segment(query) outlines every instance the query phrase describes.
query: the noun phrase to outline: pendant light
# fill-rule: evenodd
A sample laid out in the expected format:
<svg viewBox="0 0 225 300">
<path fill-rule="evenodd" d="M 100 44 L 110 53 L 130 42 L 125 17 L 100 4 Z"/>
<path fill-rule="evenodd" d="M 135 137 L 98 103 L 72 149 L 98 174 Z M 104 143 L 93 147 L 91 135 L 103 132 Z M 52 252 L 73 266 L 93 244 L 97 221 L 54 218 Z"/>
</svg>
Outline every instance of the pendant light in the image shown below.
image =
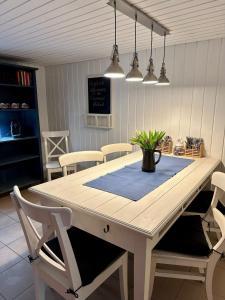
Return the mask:
<svg viewBox="0 0 225 300">
<path fill-rule="evenodd" d="M 170 85 L 170 83 L 167 77 L 166 76 L 165 60 L 165 49 L 166 37 L 166 33 L 164 33 L 164 52 L 162 65 L 160 73 L 160 78 L 159 76 L 158 83 L 155 85 L 160 86 L 166 86 Z"/>
<path fill-rule="evenodd" d="M 154 68 L 152 56 L 152 52 L 153 36 L 153 25 L 152 23 L 151 32 L 151 50 L 150 54 L 149 65 L 147 69 L 147 73 L 143 80 L 143 84 L 154 84 L 158 83 L 158 80 L 154 73 Z"/>
<path fill-rule="evenodd" d="M 111 57 L 111 61 L 112 61 L 110 65 L 107 69 L 104 74 L 105 77 L 112 78 L 121 78 L 125 77 L 125 74 L 123 70 L 119 64 L 119 59 L 118 46 L 116 42 L 116 0 L 114 0 L 114 28 L 115 32 L 114 34 L 115 38 L 115 42 L 113 46 L 113 49 Z"/>
<path fill-rule="evenodd" d="M 135 14 L 135 50 L 133 56 L 133 60 L 131 64 L 131 68 L 132 67 L 130 71 L 127 75 L 126 77 L 126 81 L 139 82 L 143 80 L 143 76 L 141 72 L 140 72 L 138 68 L 139 68 L 138 55 L 136 49 L 136 36 L 137 18 L 137 14 Z"/>
</svg>

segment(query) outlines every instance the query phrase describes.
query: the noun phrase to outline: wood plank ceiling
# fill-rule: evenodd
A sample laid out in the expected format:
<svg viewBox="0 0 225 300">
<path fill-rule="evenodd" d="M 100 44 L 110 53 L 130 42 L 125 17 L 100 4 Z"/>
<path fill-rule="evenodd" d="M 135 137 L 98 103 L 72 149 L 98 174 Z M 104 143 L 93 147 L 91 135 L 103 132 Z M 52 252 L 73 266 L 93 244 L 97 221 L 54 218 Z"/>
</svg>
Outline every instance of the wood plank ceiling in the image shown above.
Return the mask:
<svg viewBox="0 0 225 300">
<path fill-rule="evenodd" d="M 113 9 L 107 5 L 107 0 L 0 0 L 0 57 L 13 57 L 46 65 L 59 64 L 106 57 L 110 55 L 114 39 L 113 22 Z M 128 0 L 159 21 L 171 30 L 171 34 L 167 39 L 167 44 L 171 45 L 223 37 L 225 37 L 225 0 Z M 119 53 L 133 52 L 134 24 L 132 20 L 118 12 L 118 37 Z M 138 36 L 137 44 L 138 50 L 148 49 L 150 42 L 150 31 L 138 24 L 137 32 Z M 155 35 L 154 47 L 160 47 L 163 41 L 161 37 Z"/>
</svg>

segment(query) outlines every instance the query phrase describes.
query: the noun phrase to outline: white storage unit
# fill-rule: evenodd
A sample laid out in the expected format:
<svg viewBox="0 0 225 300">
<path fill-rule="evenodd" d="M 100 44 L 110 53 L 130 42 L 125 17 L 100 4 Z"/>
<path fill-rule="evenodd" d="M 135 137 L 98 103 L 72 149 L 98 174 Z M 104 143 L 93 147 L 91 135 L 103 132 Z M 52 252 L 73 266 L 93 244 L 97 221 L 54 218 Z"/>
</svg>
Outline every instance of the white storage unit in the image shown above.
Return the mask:
<svg viewBox="0 0 225 300">
<path fill-rule="evenodd" d="M 108 129 L 112 128 L 112 114 L 86 114 L 86 126 L 88 127 L 97 128 Z"/>
</svg>

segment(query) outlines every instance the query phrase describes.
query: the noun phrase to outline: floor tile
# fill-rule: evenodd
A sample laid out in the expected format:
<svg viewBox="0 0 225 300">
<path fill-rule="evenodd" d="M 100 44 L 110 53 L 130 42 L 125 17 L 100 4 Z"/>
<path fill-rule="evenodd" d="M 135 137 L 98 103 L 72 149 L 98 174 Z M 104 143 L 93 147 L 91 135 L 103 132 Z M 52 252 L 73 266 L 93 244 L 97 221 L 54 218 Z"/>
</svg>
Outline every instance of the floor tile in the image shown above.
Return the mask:
<svg viewBox="0 0 225 300">
<path fill-rule="evenodd" d="M 223 297 L 225 300 L 225 280 L 224 282 L 225 276 L 225 268 L 222 268 L 219 264 L 215 271 L 213 282 L 213 287 L 214 293 L 218 296 Z"/>
<path fill-rule="evenodd" d="M 27 257 L 29 253 L 25 237 L 23 236 L 18 239 L 7 245 L 7 246 L 19 255 L 23 257 L 23 258 Z"/>
<path fill-rule="evenodd" d="M 191 281 L 185 280 L 180 292 L 176 300 L 187 300 L 191 299 L 202 300 L 207 300 L 207 298 L 205 290 L 205 283 L 203 283 L 196 281 Z M 224 283 L 225 273 L 225 269 L 220 267 L 220 263 L 216 268 L 213 280 L 213 292 L 215 299 L 213 300 L 220 300 L 220 298 L 224 300 L 225 300 L 225 290 Z"/>
<path fill-rule="evenodd" d="M 19 218 L 18 215 L 16 211 L 11 211 L 7 213 L 8 218 L 9 217 L 16 222 L 19 222 Z"/>
<path fill-rule="evenodd" d="M 24 291 L 32 285 L 33 281 L 33 276 L 31 267 L 29 263 L 28 263 L 24 260 L 23 260 L 18 263 L 9 269 L 5 271 L 0 274 L 0 293 L 8 300 L 10 300 L 21 294 Z"/>
<path fill-rule="evenodd" d="M 223 297 L 215 296 L 214 300 L 225 300 L 225 298 Z"/>
<path fill-rule="evenodd" d="M 35 298 L 35 292 L 33 284 L 32 286 L 27 289 L 21 294 L 15 298 L 13 299 L 18 300 L 34 300 Z M 48 287 L 46 289 L 46 300 L 64 300 L 64 298 L 63 298 L 59 295 L 53 290 Z"/>
<path fill-rule="evenodd" d="M 195 282 L 187 280 L 185 280 L 183 285 L 176 299 L 177 300 L 188 300 L 192 299 L 199 300 L 207 300 L 206 295 L 205 288 L 205 284 L 200 282 Z"/>
<path fill-rule="evenodd" d="M 20 294 L 20 295 L 13 299 L 20 300 L 34 300 L 35 298 L 34 289 L 33 285 L 27 289 Z M 48 300 L 47 298 L 46 300 Z"/>
<path fill-rule="evenodd" d="M 46 291 L 46 299 L 49 300 L 64 300 L 64 298 L 63 298 L 55 291 L 53 289 L 47 288 Z"/>
<path fill-rule="evenodd" d="M 0 249 L 0 272 L 1 272 L 9 268 L 17 263 L 23 259 L 13 251 L 6 246 Z"/>
<path fill-rule="evenodd" d="M 0 242 L 0 249 L 5 246 L 4 244 Z"/>
<path fill-rule="evenodd" d="M 218 263 L 218 267 L 224 268 L 225 270 L 225 258 L 221 259 Z"/>
<path fill-rule="evenodd" d="M 7 226 L 15 223 L 16 221 L 11 218 L 5 214 L 1 213 L 0 214 L 0 229 L 1 229 Z"/>
<path fill-rule="evenodd" d="M 0 241 L 5 244 L 8 244 L 23 236 L 23 233 L 21 225 L 18 223 L 14 223 L 16 224 L 12 224 L 2 229 L 0 229 Z"/>
<path fill-rule="evenodd" d="M 172 279 L 168 278 L 161 278 L 157 277 L 159 278 L 155 278 L 154 284 L 152 297 L 151 300 L 172 300 L 176 299 L 176 298 L 179 293 L 181 289 L 183 284 L 183 280 Z"/>
<path fill-rule="evenodd" d="M 105 299 L 109 300 L 113 300 L 120 299 L 120 291 L 119 280 L 118 276 L 112 276 L 106 280 L 93 294 L 88 297 L 88 300 L 105 300 Z"/>
</svg>

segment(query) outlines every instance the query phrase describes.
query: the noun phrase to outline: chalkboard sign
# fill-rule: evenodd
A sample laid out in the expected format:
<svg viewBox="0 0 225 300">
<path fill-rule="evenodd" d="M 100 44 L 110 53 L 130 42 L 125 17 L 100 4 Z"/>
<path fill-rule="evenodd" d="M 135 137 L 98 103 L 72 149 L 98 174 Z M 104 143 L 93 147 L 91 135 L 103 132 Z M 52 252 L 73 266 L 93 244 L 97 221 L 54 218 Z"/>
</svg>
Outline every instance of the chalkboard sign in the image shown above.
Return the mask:
<svg viewBox="0 0 225 300">
<path fill-rule="evenodd" d="M 111 96 L 110 87 L 110 80 L 109 78 L 101 77 L 96 77 L 92 78 L 88 78 L 88 99 L 89 113 L 98 114 L 110 114 L 110 94 Z"/>
</svg>

